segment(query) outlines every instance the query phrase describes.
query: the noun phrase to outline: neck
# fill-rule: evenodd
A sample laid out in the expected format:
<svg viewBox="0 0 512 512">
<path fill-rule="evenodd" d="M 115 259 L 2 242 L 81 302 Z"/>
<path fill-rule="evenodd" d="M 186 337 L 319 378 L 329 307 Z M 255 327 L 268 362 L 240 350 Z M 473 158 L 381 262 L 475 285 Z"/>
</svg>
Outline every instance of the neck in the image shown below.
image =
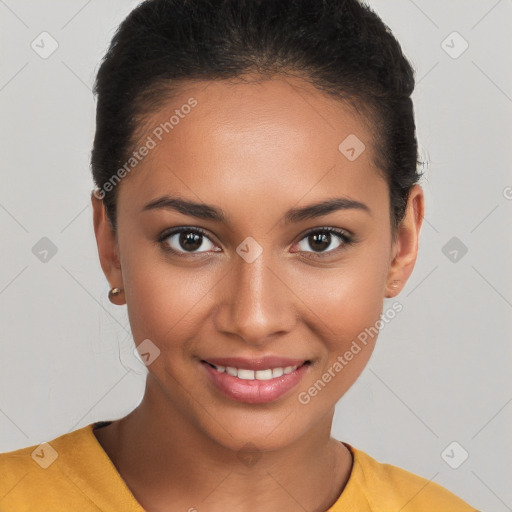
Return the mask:
<svg viewBox="0 0 512 512">
<path fill-rule="evenodd" d="M 268 510 L 270 503 L 273 509 L 301 509 L 324 512 L 338 499 L 349 478 L 352 465 L 352 455 L 342 443 L 330 437 L 334 409 L 318 421 L 313 428 L 301 437 L 288 444 L 275 449 L 259 452 L 249 443 L 242 443 L 241 449 L 232 449 L 209 437 L 203 429 L 173 407 L 168 407 L 169 401 L 162 403 L 157 384 L 148 376 L 145 395 L 139 406 L 127 416 L 95 432 L 98 439 L 135 497 L 147 512 L 204 509 L 212 512 L 231 510 L 258 512 Z"/>
</svg>

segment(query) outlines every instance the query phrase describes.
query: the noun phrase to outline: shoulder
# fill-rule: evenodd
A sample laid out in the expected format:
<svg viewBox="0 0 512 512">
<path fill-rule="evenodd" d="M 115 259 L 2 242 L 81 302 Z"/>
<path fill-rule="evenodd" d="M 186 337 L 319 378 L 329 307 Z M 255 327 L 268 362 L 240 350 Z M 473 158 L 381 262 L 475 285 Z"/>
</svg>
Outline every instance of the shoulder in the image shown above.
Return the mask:
<svg viewBox="0 0 512 512">
<path fill-rule="evenodd" d="M 77 475 L 75 468 L 91 459 L 86 456 L 91 446 L 90 435 L 91 425 L 84 427 L 57 437 L 51 441 L 7 452 L 0 453 L 0 510 L 4 511 L 35 510 L 59 510 L 59 497 L 69 497 L 71 504 L 83 505 L 80 489 L 77 485 Z"/>
<path fill-rule="evenodd" d="M 364 494 L 370 510 L 374 512 L 385 512 L 396 509 L 402 512 L 431 512 L 431 510 L 453 512 L 477 512 L 475 508 L 471 506 L 451 492 L 437 483 L 390 464 L 379 462 L 364 452 L 344 443 L 352 452 L 354 459 L 353 475 L 359 491 Z"/>
<path fill-rule="evenodd" d="M 25 506 L 32 502 L 41 491 L 47 490 L 49 485 L 58 481 L 56 477 L 56 467 L 53 463 L 56 457 L 56 451 L 53 445 L 55 440 L 48 443 L 43 443 L 0 454 L 0 510 L 7 510 L 16 510 L 21 506 Z"/>
<path fill-rule="evenodd" d="M 37 448 L 37 444 L 33 446 L 24 448 L 8 452 L 0 453 L 0 500 L 12 489 L 27 475 L 32 471 L 33 471 L 35 463 L 31 456 L 32 451 Z"/>
</svg>

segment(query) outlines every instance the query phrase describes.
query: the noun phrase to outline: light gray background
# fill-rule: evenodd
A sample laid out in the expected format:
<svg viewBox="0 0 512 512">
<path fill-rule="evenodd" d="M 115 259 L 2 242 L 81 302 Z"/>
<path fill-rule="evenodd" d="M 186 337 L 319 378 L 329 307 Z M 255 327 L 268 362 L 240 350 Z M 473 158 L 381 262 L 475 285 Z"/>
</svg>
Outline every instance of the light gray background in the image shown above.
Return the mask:
<svg viewBox="0 0 512 512">
<path fill-rule="evenodd" d="M 512 210 L 511 137 L 512 85 L 511 56 L 512 0 L 374 0 L 369 2 L 396 34 L 416 70 L 418 85 L 414 96 L 421 156 L 429 164 L 422 184 L 427 199 L 417 264 L 408 284 L 396 299 L 386 299 L 385 310 L 397 299 L 405 309 L 381 331 L 377 347 L 365 372 L 337 406 L 333 434 L 383 462 L 388 462 L 440 483 L 483 511 L 512 511 L 511 463 L 512 392 L 511 375 L 512 287 Z M 136 407 L 141 398 L 147 369 L 134 354 L 126 308 L 113 306 L 107 299 L 108 285 L 100 268 L 94 236 L 89 195 L 93 185 L 88 164 L 94 129 L 95 104 L 91 89 L 97 68 L 117 25 L 138 2 L 123 0 L 48 0 L 44 1 L 0 0 L 0 86 L 1 126 L 0 237 L 1 243 L 0 288 L 0 452 L 38 444 L 96 421 L 121 417 Z M 46 30 L 60 45 L 48 59 L 41 58 L 30 46 Z M 470 44 L 459 58 L 448 55 L 441 44 L 455 30 Z M 31 249 L 45 236 L 58 248 L 56 254 L 43 263 Z M 442 250 L 453 236 L 469 251 L 453 262 Z M 458 54 L 463 41 L 452 35 L 443 46 Z M 465 449 L 470 457 L 455 470 L 446 463 L 460 460 Z M 458 445 L 443 458 L 441 454 L 455 440 Z"/>
</svg>

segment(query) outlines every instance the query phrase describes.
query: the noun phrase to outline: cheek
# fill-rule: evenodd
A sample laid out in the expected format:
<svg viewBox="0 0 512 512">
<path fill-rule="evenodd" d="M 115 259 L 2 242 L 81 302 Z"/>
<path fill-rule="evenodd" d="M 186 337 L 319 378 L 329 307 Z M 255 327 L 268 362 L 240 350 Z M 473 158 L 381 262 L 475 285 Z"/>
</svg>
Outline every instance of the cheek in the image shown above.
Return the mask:
<svg viewBox="0 0 512 512">
<path fill-rule="evenodd" d="M 197 316 L 201 306 L 201 299 L 209 289 L 213 288 L 215 282 L 207 270 L 182 266 L 173 265 L 163 259 L 154 259 L 146 265 L 144 258 L 149 256 L 133 254 L 123 269 L 123 278 L 125 282 L 127 307 L 134 339 L 137 343 L 146 338 L 152 339 L 160 347 L 165 346 L 171 350 L 174 344 L 165 342 L 175 339 L 185 340 L 192 335 L 200 321 Z"/>
<path fill-rule="evenodd" d="M 331 340 L 332 349 L 339 349 L 341 340 L 346 341 L 350 337 L 355 337 L 367 327 L 375 324 L 382 311 L 384 297 L 383 293 L 388 271 L 388 252 L 384 250 L 385 244 L 380 244 L 376 242 L 352 253 L 338 267 L 310 273 L 310 278 L 302 277 L 303 283 L 301 294 L 305 299 L 305 303 L 318 315 L 318 319 L 324 324 Z"/>
<path fill-rule="evenodd" d="M 320 376 L 321 383 L 310 382 L 312 394 L 320 393 L 325 384 L 326 392 L 322 392 L 323 400 L 333 404 L 346 392 L 359 376 L 368 362 L 377 340 L 379 321 L 383 306 L 383 291 L 387 276 L 389 257 L 386 240 L 376 240 L 354 253 L 354 257 L 348 257 L 338 268 L 326 270 L 324 274 L 316 273 L 315 279 L 304 283 L 303 294 L 307 297 L 306 304 L 315 314 L 316 330 L 321 339 L 323 356 L 316 379 Z"/>
</svg>

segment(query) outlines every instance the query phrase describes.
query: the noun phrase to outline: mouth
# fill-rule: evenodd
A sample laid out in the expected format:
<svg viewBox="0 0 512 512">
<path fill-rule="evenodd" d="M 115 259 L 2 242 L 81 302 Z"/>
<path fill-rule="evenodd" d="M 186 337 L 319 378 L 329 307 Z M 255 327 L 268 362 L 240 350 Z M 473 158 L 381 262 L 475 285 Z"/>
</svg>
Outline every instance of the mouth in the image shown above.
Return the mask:
<svg viewBox="0 0 512 512">
<path fill-rule="evenodd" d="M 250 369 L 248 368 L 225 365 L 214 364 L 208 361 L 201 360 L 201 362 L 208 365 L 219 373 L 225 373 L 241 380 L 255 380 L 266 381 L 281 377 L 281 376 L 290 374 L 302 366 L 311 364 L 310 360 L 307 360 L 299 364 L 292 365 L 262 368 L 263 369 Z M 244 366 L 250 366 L 248 363 Z"/>
<path fill-rule="evenodd" d="M 311 365 L 311 360 L 282 360 L 273 363 L 264 360 L 247 360 L 235 366 L 234 358 L 221 360 L 225 364 L 220 364 L 218 360 L 200 360 L 201 365 L 217 391 L 234 401 L 255 404 L 267 403 L 272 402 L 284 396 L 299 384 Z M 292 362 L 296 364 L 283 364 Z"/>
</svg>

